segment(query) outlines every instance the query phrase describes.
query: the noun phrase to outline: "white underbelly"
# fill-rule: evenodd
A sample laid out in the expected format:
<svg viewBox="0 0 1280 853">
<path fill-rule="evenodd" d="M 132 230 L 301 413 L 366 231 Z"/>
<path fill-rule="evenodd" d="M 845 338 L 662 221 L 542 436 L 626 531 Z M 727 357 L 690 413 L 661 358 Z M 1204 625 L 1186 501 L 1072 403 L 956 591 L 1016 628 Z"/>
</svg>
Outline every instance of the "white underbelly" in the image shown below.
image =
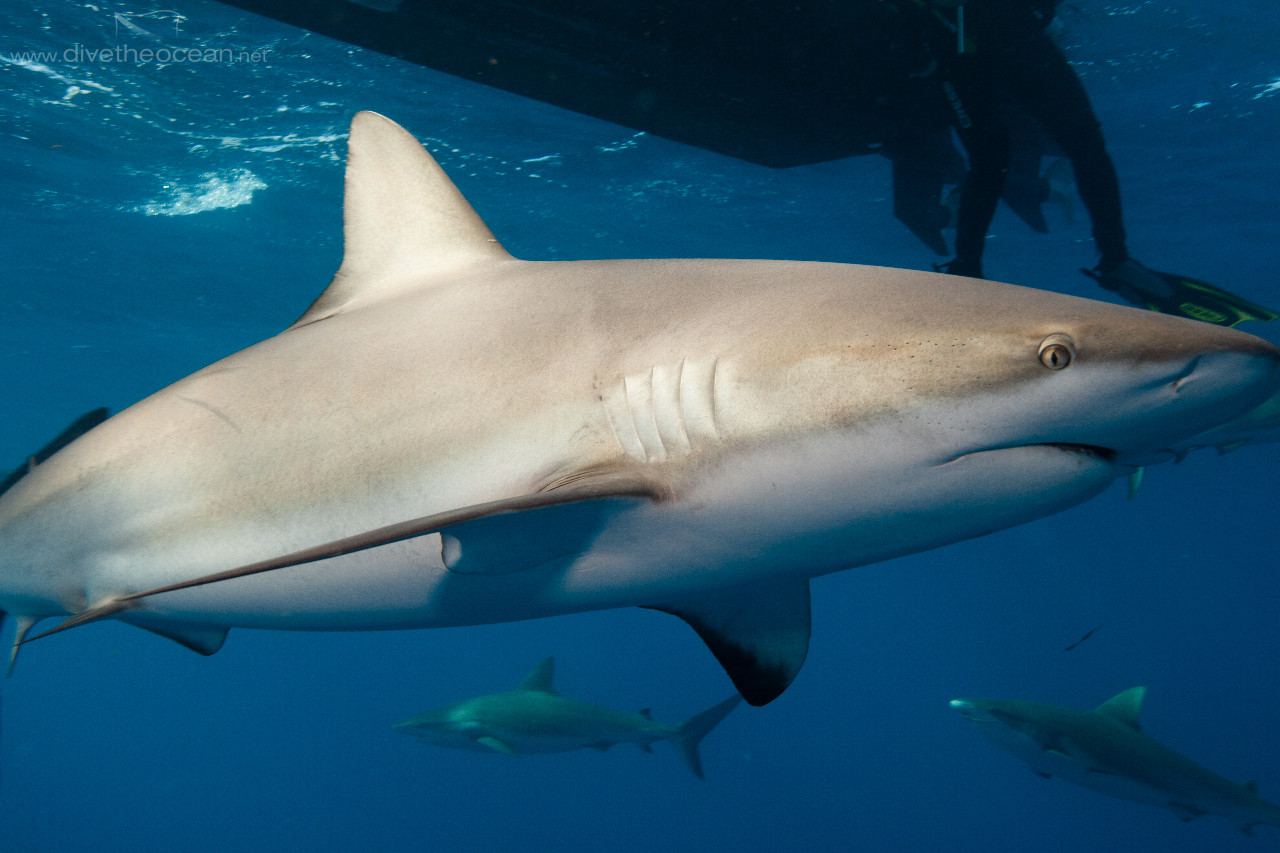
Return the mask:
<svg viewBox="0 0 1280 853">
<path fill-rule="evenodd" d="M 441 555 L 441 537 L 436 533 L 350 555 L 147 598 L 146 611 L 184 621 L 263 628 L 342 630 L 456 626 L 520 620 L 595 609 L 669 603 L 717 589 L 778 579 L 812 577 L 947 544 L 1051 514 L 1091 497 L 1113 480 L 1111 466 L 1051 448 L 1024 448 L 971 456 L 910 474 L 866 467 L 834 493 L 830 481 L 817 490 L 814 479 L 777 480 L 770 489 L 757 482 L 708 481 L 678 500 L 666 503 L 624 502 L 586 539 L 566 529 L 562 549 L 541 516 L 526 537 L 517 533 L 484 548 L 500 557 L 459 572 L 447 569 Z"/>
</svg>

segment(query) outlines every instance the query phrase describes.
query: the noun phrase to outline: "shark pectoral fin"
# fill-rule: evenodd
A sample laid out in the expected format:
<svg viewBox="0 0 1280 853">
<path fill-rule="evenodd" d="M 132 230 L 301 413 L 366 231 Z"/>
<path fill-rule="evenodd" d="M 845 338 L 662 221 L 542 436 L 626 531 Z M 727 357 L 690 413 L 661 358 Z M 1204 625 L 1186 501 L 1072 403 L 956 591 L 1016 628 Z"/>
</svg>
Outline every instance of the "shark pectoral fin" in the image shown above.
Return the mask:
<svg viewBox="0 0 1280 853">
<path fill-rule="evenodd" d="M 153 633 L 174 641 L 185 647 L 207 657 L 219 651 L 225 641 L 229 628 L 225 626 L 217 626 L 165 621 L 143 621 L 127 618 L 122 620 Z"/>
<path fill-rule="evenodd" d="M 1143 480 L 1145 471 L 1145 467 L 1139 467 L 1129 475 L 1128 480 L 1127 498 L 1132 501 L 1137 495 Z"/>
<path fill-rule="evenodd" d="M 989 716 L 1009 727 L 1020 731 L 1038 745 L 1045 754 L 1080 763 L 1080 756 L 1072 754 L 1070 743 L 1065 739 L 1062 732 L 1049 726 L 1031 724 L 1015 715 L 991 707 L 987 712 Z"/>
<path fill-rule="evenodd" d="M 1208 814 L 1208 812 L 1197 807 L 1183 803 L 1171 801 L 1167 805 L 1169 809 L 1173 811 L 1178 818 L 1184 822 L 1188 822 L 1194 819 Z"/>
<path fill-rule="evenodd" d="M 476 742 L 496 752 L 513 757 L 520 757 L 520 754 L 514 750 L 511 746 L 497 738 L 490 736 L 483 736 L 476 739 Z"/>
<path fill-rule="evenodd" d="M 457 574 L 498 575 L 533 569 L 550 563 L 573 558 L 586 551 L 594 539 L 613 517 L 642 503 L 645 499 L 634 497 L 605 497 L 536 507 L 497 511 L 441 529 L 441 556 L 446 569 Z"/>
<path fill-rule="evenodd" d="M 147 597 L 306 564 L 362 551 L 454 528 L 455 562 L 461 562 L 464 543 L 456 534 L 460 532 L 469 539 L 474 529 L 464 526 L 469 522 L 504 514 L 514 514 L 596 500 L 663 500 L 669 495 L 656 484 L 642 479 L 616 475 L 584 476 L 563 487 L 450 510 L 397 523 L 249 564 L 113 598 L 67 620 L 41 637 L 138 607 L 138 602 Z M 480 568 L 501 565 L 498 542 L 484 542 L 475 565 Z M 546 538 L 535 537 L 533 555 L 566 550 L 566 546 L 552 546 Z M 592 513 L 576 514 L 579 521 Z M 506 527 L 502 532 L 510 532 L 516 528 Z"/>
<path fill-rule="evenodd" d="M 743 698 L 755 707 L 765 705 L 780 695 L 797 675 L 807 655 L 811 624 L 809 585 L 807 578 L 740 588 L 671 605 L 652 605 L 648 607 L 680 617 L 694 629 L 722 665 Z"/>
<path fill-rule="evenodd" d="M 1052 779 L 1052 774 L 1039 770 L 1035 770 L 1033 767 L 1033 772 L 1039 777 L 1045 779 Z"/>
</svg>

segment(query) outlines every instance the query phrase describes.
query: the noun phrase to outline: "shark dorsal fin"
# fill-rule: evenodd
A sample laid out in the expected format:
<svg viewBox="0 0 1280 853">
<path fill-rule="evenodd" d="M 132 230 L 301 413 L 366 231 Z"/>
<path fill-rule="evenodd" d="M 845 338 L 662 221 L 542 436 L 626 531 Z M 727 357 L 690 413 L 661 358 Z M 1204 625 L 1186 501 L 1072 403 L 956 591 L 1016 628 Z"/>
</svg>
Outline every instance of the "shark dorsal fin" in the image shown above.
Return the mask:
<svg viewBox="0 0 1280 853">
<path fill-rule="evenodd" d="M 357 112 L 350 127 L 344 198 L 344 258 L 331 284 L 293 326 L 305 325 L 351 309 L 376 302 L 419 287 L 442 274 L 484 262 L 510 260 L 509 255 L 429 153 L 402 127 L 376 112 Z"/>
<path fill-rule="evenodd" d="M 539 663 L 521 683 L 518 689 L 528 691 L 557 694 L 552 684 L 554 672 L 554 658 L 548 657 Z"/>
<path fill-rule="evenodd" d="M 1095 708 L 1095 712 L 1107 716 L 1140 732 L 1142 730 L 1139 720 L 1139 716 L 1146 689 L 1143 685 L 1123 691 Z"/>
</svg>

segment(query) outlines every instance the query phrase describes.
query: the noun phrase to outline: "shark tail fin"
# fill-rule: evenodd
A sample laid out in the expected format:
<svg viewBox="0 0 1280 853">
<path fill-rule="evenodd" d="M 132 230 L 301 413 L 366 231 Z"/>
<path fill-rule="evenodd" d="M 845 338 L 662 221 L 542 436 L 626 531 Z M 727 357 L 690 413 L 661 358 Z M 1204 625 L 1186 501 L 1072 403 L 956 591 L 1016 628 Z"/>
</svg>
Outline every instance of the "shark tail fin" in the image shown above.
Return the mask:
<svg viewBox="0 0 1280 853">
<path fill-rule="evenodd" d="M 671 741 L 692 771 L 700 780 L 705 778 L 698 749 L 701 740 L 725 718 L 741 702 L 741 696 L 735 695 L 684 721 L 678 725 L 678 732 L 672 736 Z"/>
</svg>

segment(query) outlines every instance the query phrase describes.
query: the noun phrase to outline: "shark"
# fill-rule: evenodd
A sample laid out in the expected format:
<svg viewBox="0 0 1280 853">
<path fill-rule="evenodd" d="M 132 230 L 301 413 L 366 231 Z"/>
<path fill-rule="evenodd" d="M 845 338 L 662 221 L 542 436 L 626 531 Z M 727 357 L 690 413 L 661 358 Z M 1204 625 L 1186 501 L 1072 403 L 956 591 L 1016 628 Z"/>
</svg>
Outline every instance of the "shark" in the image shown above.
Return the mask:
<svg viewBox="0 0 1280 853">
<path fill-rule="evenodd" d="M 561 695 L 553 687 L 554 658 L 546 658 L 513 690 L 476 697 L 435 708 L 395 724 L 395 728 L 424 742 L 439 746 L 516 756 L 561 752 L 590 748 L 603 751 L 618 743 L 634 743 L 647 753 L 655 742 L 669 740 L 698 779 L 705 778 L 697 746 L 742 700 L 737 694 L 674 726 L 654 721 L 648 709 L 633 713 L 618 711 Z"/>
<path fill-rule="evenodd" d="M 1255 446 L 1260 444 L 1280 442 L 1280 392 L 1267 399 L 1257 407 L 1227 422 L 1177 445 L 1172 449 L 1184 454 L 1206 448 L 1216 448 L 1221 455 L 1248 445 Z"/>
<path fill-rule="evenodd" d="M 1137 687 L 1121 692 L 1090 711 L 1026 701 L 1002 699 L 957 699 L 949 703 L 991 741 L 1029 764 L 1035 773 L 1045 778 L 1056 777 L 1113 797 L 1167 808 L 1185 822 L 1204 815 L 1218 815 L 1234 823 L 1249 836 L 1256 824 L 1280 826 L 1280 807 L 1260 798 L 1255 781 L 1232 782 L 1210 771 L 1145 734 L 1138 719 L 1147 688 Z"/>
<path fill-rule="evenodd" d="M 46 635 L 107 618 L 144 628 L 207 655 L 220 649 L 231 627 L 288 630 L 368 630 L 466 626 L 636 605 L 676 615 L 698 632 L 747 702 L 761 706 L 781 694 L 799 671 L 810 646 L 810 579 L 977 537 L 1067 510 L 1141 467 L 1177 457 L 1180 444 L 1254 409 L 1280 387 L 1280 348 L 1239 331 L 1027 287 L 900 269 L 837 263 L 735 259 L 523 261 L 509 254 L 435 160 L 409 132 L 383 115 L 361 111 L 350 124 L 343 210 L 344 256 L 331 283 L 288 329 L 202 369 L 33 456 L 0 498 L 0 608 L 15 626 L 12 658 L 40 619 L 61 619 Z"/>
</svg>

